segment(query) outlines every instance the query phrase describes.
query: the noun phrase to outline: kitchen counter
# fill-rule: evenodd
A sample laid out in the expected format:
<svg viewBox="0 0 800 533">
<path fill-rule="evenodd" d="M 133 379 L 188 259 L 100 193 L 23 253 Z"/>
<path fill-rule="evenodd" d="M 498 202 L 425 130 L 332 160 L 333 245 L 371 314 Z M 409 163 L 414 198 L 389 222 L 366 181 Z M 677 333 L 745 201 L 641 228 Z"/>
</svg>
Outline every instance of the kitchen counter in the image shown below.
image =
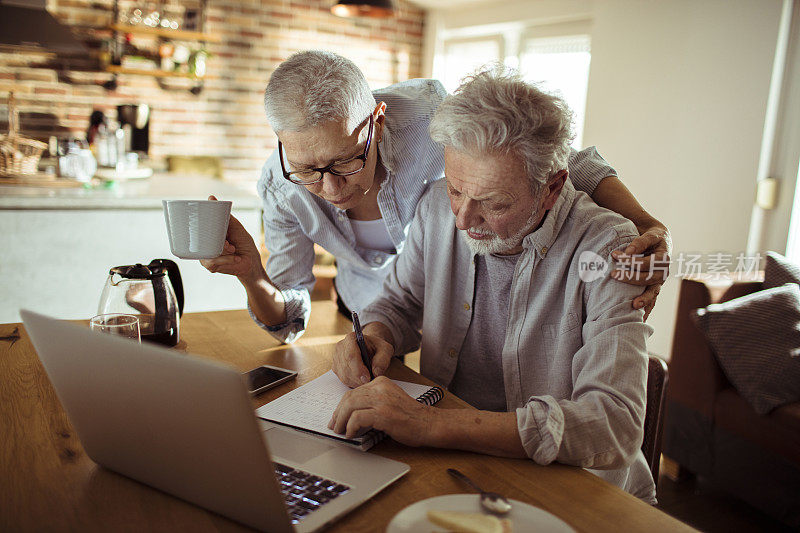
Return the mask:
<svg viewBox="0 0 800 533">
<path fill-rule="evenodd" d="M 239 184 L 224 181 L 206 176 L 196 176 L 166 173 L 156 173 L 151 178 L 112 182 L 96 182 L 90 187 L 40 187 L 3 185 L 0 179 L 0 209 L 23 210 L 55 210 L 140 209 L 162 209 L 161 200 L 166 199 L 191 199 L 204 200 L 211 194 L 222 200 L 233 200 L 234 208 L 257 209 L 261 206 L 253 183 Z"/>
<path fill-rule="evenodd" d="M 27 308 L 61 318 L 87 318 L 96 314 L 100 295 L 110 268 L 114 266 L 149 262 L 156 258 L 174 259 L 181 270 L 186 296 L 186 312 L 244 308 L 247 294 L 234 276 L 210 273 L 195 260 L 179 259 L 171 255 L 162 208 L 162 199 L 206 199 L 210 193 L 221 199 L 233 201 L 232 212 L 257 242 L 262 242 L 261 205 L 252 183 L 245 187 L 204 176 L 177 175 L 162 173 L 146 179 L 115 182 L 114 187 L 74 188 L 0 186 L 0 250 L 0 322 L 18 322 L 20 308 Z"/>
</svg>

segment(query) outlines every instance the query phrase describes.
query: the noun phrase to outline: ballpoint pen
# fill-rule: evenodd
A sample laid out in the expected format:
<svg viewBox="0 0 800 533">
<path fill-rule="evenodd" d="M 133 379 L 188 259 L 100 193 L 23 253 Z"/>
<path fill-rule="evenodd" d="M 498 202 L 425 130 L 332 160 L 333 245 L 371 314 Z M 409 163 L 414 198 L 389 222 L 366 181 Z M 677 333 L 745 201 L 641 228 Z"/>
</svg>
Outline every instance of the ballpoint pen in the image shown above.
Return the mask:
<svg viewBox="0 0 800 533">
<path fill-rule="evenodd" d="M 356 340 L 360 351 L 362 361 L 368 370 L 371 381 L 374 378 L 371 367 L 371 356 L 370 356 L 365 343 L 362 330 L 358 316 L 356 312 L 352 312 L 353 327 L 356 336 Z"/>
</svg>

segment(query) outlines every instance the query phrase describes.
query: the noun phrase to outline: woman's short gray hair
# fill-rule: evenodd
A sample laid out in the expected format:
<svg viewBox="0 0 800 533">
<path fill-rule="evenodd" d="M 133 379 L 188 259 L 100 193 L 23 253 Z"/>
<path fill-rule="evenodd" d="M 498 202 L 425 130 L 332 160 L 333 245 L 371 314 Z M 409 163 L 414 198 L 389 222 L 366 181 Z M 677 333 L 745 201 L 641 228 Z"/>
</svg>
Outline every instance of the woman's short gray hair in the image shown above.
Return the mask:
<svg viewBox="0 0 800 533">
<path fill-rule="evenodd" d="M 512 152 L 523 160 L 534 191 L 560 170 L 566 169 L 572 135 L 572 113 L 562 98 L 543 92 L 534 84 L 524 82 L 516 72 L 494 65 L 465 78 L 454 94 L 446 97 L 430 122 L 430 134 L 434 141 L 461 151 L 476 151 L 483 154 Z"/>
<path fill-rule="evenodd" d="M 264 100 L 267 119 L 275 132 L 288 131 L 299 131 L 332 120 L 345 121 L 349 132 L 364 121 L 374 109 L 376 103 L 363 73 L 351 60 L 331 52 L 319 50 L 297 52 L 280 64 L 273 73 L 267 86 Z"/>
</svg>

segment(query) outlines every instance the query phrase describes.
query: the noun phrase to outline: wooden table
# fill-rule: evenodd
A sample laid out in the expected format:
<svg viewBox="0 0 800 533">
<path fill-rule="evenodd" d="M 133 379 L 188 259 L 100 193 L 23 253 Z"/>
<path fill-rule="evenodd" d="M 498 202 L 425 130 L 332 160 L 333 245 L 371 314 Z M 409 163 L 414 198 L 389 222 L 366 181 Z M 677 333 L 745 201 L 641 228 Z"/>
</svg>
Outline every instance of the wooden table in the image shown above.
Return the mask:
<svg viewBox="0 0 800 533">
<path fill-rule="evenodd" d="M 19 324 L 0 324 L 0 531 L 68 530 L 81 531 L 121 530 L 242 531 L 244 527 L 98 466 L 87 457 L 48 380 L 23 327 Z M 540 466 L 528 460 L 499 458 L 458 451 L 406 447 L 385 439 L 370 452 L 408 463 L 412 471 L 337 523 L 330 531 L 383 531 L 393 516 L 407 505 L 432 496 L 467 492 L 444 471 L 449 467 L 456 467 L 488 489 L 548 510 L 580 531 L 689 531 L 689 527 L 582 469 L 560 465 Z M 335 311 L 335 303 L 314 301 L 310 330 L 294 345 L 282 346 L 253 324 L 246 311 L 227 311 L 184 315 L 181 325 L 182 340 L 177 349 L 228 362 L 242 371 L 266 363 L 299 370 L 298 378 L 255 399 L 254 408 L 328 371 L 334 343 L 352 326 Z M 390 376 L 402 380 L 431 383 L 397 361 L 390 369 Z M 458 408 L 467 405 L 449 393 L 439 405 L 443 408 Z"/>
</svg>

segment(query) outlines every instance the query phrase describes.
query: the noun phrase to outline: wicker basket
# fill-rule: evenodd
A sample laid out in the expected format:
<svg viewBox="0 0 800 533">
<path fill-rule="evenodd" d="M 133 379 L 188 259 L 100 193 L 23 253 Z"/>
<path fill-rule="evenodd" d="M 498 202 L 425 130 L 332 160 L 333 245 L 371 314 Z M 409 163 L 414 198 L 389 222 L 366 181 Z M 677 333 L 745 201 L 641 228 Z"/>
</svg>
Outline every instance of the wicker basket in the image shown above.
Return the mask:
<svg viewBox="0 0 800 533">
<path fill-rule="evenodd" d="M 46 143 L 25 137 L 18 134 L 19 126 L 19 118 L 13 91 L 8 96 L 8 111 L 9 133 L 0 137 L 0 173 L 13 174 L 37 174 L 38 162 L 43 152 L 47 147 Z"/>
</svg>

